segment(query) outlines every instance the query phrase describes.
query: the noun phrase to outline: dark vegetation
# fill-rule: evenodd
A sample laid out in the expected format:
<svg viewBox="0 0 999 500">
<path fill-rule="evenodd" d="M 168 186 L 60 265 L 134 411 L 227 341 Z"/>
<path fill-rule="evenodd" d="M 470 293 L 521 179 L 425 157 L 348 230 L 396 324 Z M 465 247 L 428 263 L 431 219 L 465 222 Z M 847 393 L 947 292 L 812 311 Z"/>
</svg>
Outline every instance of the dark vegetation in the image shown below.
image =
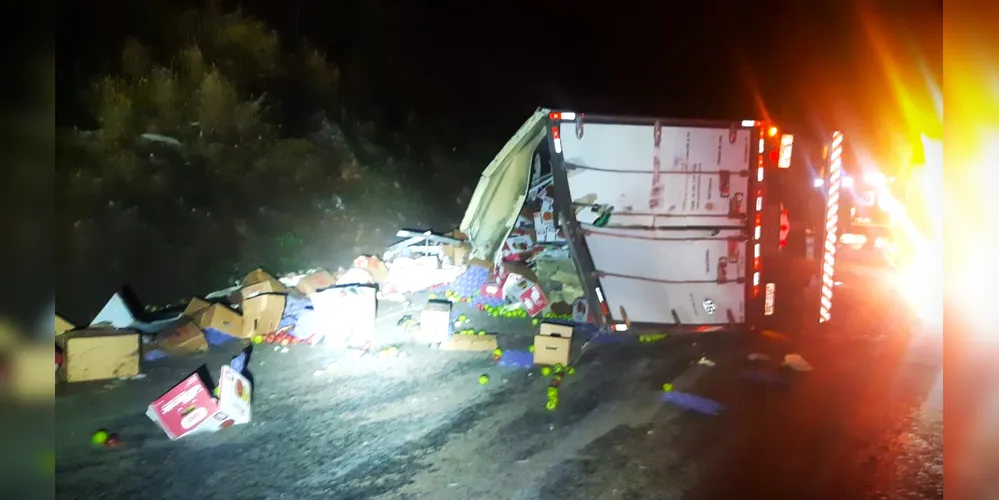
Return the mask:
<svg viewBox="0 0 999 500">
<path fill-rule="evenodd" d="M 474 158 L 460 133 L 426 119 L 415 111 L 382 108 L 365 88 L 361 68 L 349 80 L 340 65 L 306 41 L 282 37 L 269 26 L 240 11 L 227 12 L 211 4 L 207 7 L 173 12 L 147 38 L 127 38 L 120 48 L 118 60 L 106 65 L 82 95 L 85 114 L 57 131 L 56 149 L 58 309 L 84 322 L 123 281 L 129 281 L 145 301 L 162 302 L 216 289 L 259 264 L 282 273 L 317 266 L 336 267 L 360 252 L 378 252 L 400 227 L 434 227 L 443 230 L 458 223 L 479 172 L 504 139 L 476 148 Z"/>
</svg>

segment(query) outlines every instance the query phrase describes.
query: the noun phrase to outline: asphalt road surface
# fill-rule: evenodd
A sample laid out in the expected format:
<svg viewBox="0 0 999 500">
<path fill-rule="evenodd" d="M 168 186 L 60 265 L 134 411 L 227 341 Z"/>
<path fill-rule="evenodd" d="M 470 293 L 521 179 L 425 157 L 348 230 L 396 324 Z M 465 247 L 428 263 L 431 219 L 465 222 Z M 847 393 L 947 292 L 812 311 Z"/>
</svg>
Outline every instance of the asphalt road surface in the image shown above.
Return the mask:
<svg viewBox="0 0 999 500">
<path fill-rule="evenodd" d="M 724 334 L 669 338 L 653 343 L 599 337 L 588 344 L 561 388 L 558 409 L 545 410 L 547 379 L 535 368 L 500 366 L 487 353 L 443 352 L 419 346 L 400 345 L 401 357 L 349 356 L 319 347 L 296 346 L 284 353 L 259 345 L 250 364 L 256 383 L 251 424 L 171 442 L 143 413 L 147 404 L 203 362 L 216 370 L 239 346 L 220 348 L 199 356 L 145 364 L 143 379 L 57 387 L 56 497 L 68 499 L 523 499 L 787 499 L 942 498 L 942 396 L 939 346 L 905 326 L 889 324 L 883 318 L 827 330 L 746 336 Z M 501 347 L 510 352 L 527 349 L 533 335 L 527 321 L 473 316 L 473 325 L 499 333 Z M 671 382 L 675 391 L 703 397 L 725 407 L 718 415 L 704 414 L 663 400 L 662 384 Z M 114 449 L 92 448 L 89 436 L 100 427 L 120 434 L 122 445 Z M 814 370 L 800 373 L 778 366 L 787 353 L 800 353 Z M 770 361 L 748 361 L 753 353 L 770 355 Z M 585 343 L 580 337 L 573 344 L 577 355 Z M 388 330 L 399 315 L 381 321 Z M 487 385 L 477 383 L 482 373 L 491 376 Z M 702 356 L 715 364 L 698 364 Z"/>
</svg>

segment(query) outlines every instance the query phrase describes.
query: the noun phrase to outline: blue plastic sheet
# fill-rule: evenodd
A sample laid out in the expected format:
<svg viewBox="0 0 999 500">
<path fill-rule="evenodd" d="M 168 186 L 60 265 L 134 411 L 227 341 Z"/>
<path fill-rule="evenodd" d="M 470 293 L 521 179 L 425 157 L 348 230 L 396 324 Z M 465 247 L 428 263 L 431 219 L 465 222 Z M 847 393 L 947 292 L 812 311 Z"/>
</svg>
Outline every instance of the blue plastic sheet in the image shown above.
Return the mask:
<svg viewBox="0 0 999 500">
<path fill-rule="evenodd" d="M 725 407 L 719 403 L 709 399 L 694 395 L 677 391 L 663 393 L 662 400 L 699 413 L 710 415 L 717 415 L 724 411 Z"/>
<path fill-rule="evenodd" d="M 203 330 L 206 339 L 210 346 L 214 346 L 221 345 L 239 339 L 237 339 L 218 330 L 209 328 Z"/>
<path fill-rule="evenodd" d="M 279 329 L 295 325 L 301 316 L 312 310 L 312 302 L 307 298 L 292 295 L 288 295 L 286 299 L 285 308 L 282 318 L 279 325 Z"/>
<path fill-rule="evenodd" d="M 167 357 L 165 353 L 158 349 L 157 349 L 146 352 L 143 356 L 143 361 L 154 361 L 160 359 L 166 358 Z"/>
<path fill-rule="evenodd" d="M 504 351 L 498 363 L 501 366 L 506 366 L 518 368 L 531 368 L 533 365 L 533 353 L 528 351 L 508 350 Z"/>
</svg>

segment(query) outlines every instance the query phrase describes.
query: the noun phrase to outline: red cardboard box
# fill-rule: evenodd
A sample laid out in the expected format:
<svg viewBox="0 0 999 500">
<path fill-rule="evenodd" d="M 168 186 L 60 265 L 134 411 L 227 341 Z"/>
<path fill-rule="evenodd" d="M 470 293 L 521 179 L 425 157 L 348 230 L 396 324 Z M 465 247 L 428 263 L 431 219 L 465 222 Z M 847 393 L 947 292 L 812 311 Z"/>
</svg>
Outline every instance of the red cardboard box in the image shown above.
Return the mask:
<svg viewBox="0 0 999 500">
<path fill-rule="evenodd" d="M 218 397 L 213 396 L 214 386 L 201 369 L 190 375 L 147 406 L 146 415 L 152 420 L 173 440 L 194 434 L 213 432 L 231 426 L 249 422 L 251 417 L 250 407 L 252 387 L 248 379 L 226 365 L 221 368 Z"/>
</svg>

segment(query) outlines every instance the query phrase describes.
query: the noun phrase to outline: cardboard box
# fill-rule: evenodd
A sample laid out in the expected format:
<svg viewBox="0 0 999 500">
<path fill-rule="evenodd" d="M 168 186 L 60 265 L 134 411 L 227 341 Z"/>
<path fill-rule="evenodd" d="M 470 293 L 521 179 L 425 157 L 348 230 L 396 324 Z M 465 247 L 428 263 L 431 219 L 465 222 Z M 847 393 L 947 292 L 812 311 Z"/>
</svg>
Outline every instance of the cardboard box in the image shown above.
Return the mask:
<svg viewBox="0 0 999 500">
<path fill-rule="evenodd" d="M 58 315 L 55 315 L 55 333 L 57 336 L 69 331 L 76 329 L 76 326 L 71 323 L 65 319 Z"/>
<path fill-rule="evenodd" d="M 352 263 L 355 268 L 367 270 L 376 283 L 381 283 L 387 280 L 389 272 L 387 267 L 379 257 L 363 255 L 356 258 Z"/>
<path fill-rule="evenodd" d="M 220 303 L 213 303 L 197 311 L 189 316 L 201 330 L 205 332 L 214 331 L 232 337 L 239 338 L 243 338 L 243 318 L 240 313 Z"/>
<path fill-rule="evenodd" d="M 261 294 L 278 293 L 283 293 L 287 292 L 287 287 L 286 287 L 276 279 L 272 278 L 244 286 L 239 290 L 240 302 L 242 302 Z"/>
<path fill-rule="evenodd" d="M 539 283 L 539 279 L 529 267 L 523 264 L 506 262 L 501 265 L 498 276 L 503 295 L 512 301 L 522 303 L 527 311 L 532 316 L 536 316 L 548 308 L 549 301 Z"/>
<path fill-rule="evenodd" d="M 242 310 L 242 338 L 251 338 L 257 335 L 265 335 L 277 331 L 284 312 L 287 298 L 285 294 L 275 293 L 264 293 L 252 297 L 244 301 L 241 306 Z"/>
<path fill-rule="evenodd" d="M 486 335 L 454 335 L 440 343 L 439 349 L 447 351 L 487 351 L 491 352 L 498 348 L 498 343 L 495 335 L 488 334 Z"/>
<path fill-rule="evenodd" d="M 529 315 L 533 317 L 538 315 L 545 311 L 549 306 L 549 301 L 542 288 L 536 283 L 524 279 L 518 281 L 514 287 L 508 291 L 509 295 L 511 299 L 522 304 Z"/>
<path fill-rule="evenodd" d="M 501 255 L 504 260 L 515 260 L 525 258 L 533 253 L 535 241 L 531 234 L 520 233 L 518 234 L 512 234 L 505 240 Z"/>
<path fill-rule="evenodd" d="M 203 332 L 198 326 L 192 318 L 184 317 L 174 325 L 164 330 L 157 335 L 156 342 L 159 349 L 165 353 L 172 356 L 179 356 L 193 354 L 202 352 L 208 349 L 208 343 Z"/>
<path fill-rule="evenodd" d="M 541 323 L 539 334 L 535 336 L 534 345 L 534 364 L 547 365 L 560 364 L 564 366 L 569 365 L 570 359 L 571 338 L 574 330 L 572 326 L 549 323 Z"/>
<path fill-rule="evenodd" d="M 464 265 L 471 251 L 471 248 L 469 244 L 453 245 L 447 244 L 442 246 L 442 253 L 451 263 L 457 266 Z"/>
<path fill-rule="evenodd" d="M 332 286 L 336 285 L 336 279 L 332 274 L 324 270 L 306 276 L 301 279 L 296 286 L 296 289 L 304 295 L 308 296 L 319 291 Z"/>
<path fill-rule="evenodd" d="M 212 432 L 235 425 L 247 423 L 251 420 L 252 386 L 250 381 L 225 364 L 220 373 L 217 399 L 213 396 L 214 386 L 203 367 L 180 382 L 150 404 L 147 408 L 146 415 L 162 429 L 171 440 L 195 434 Z"/>
<path fill-rule="evenodd" d="M 95 328 L 66 332 L 60 339 L 64 353 L 64 361 L 62 369 L 64 379 L 69 383 L 132 377 L 139 374 L 140 340 L 138 333 L 110 328 Z"/>
<path fill-rule="evenodd" d="M 487 283 L 489 282 L 483 284 L 480 288 L 479 293 L 482 296 L 495 299 L 501 299 L 504 297 L 502 289 L 500 285 L 493 283 Z"/>
<path fill-rule="evenodd" d="M 327 341 L 346 344 L 359 347 L 375 340 L 377 309 L 377 286 L 372 284 L 358 284 L 354 285 L 338 285 L 313 295 L 312 302 L 314 310 L 330 328 L 325 334 Z"/>
<path fill-rule="evenodd" d="M 197 297 L 193 297 L 185 309 L 183 313 L 186 316 L 192 316 L 196 313 L 210 306 L 212 303 L 204 299 Z"/>
<path fill-rule="evenodd" d="M 245 275 L 241 282 L 241 286 L 245 286 L 269 280 L 275 279 L 274 276 L 268 273 L 261 268 L 258 268 Z"/>
<path fill-rule="evenodd" d="M 445 300 L 429 300 L 421 313 L 420 322 L 420 329 L 417 337 L 417 341 L 428 344 L 435 344 L 444 342 L 451 336 L 452 332 L 451 312 L 452 308 L 452 302 Z"/>
</svg>

